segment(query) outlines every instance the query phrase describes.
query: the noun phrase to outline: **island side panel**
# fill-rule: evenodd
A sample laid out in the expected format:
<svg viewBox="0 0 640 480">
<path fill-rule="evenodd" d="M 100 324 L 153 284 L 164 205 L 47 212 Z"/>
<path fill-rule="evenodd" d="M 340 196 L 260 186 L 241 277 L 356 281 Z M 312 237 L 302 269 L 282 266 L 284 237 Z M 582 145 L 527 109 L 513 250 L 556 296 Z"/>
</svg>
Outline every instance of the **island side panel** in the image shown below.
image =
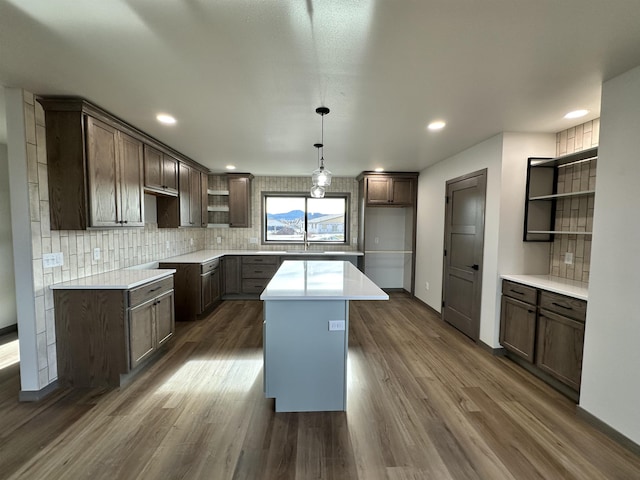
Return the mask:
<svg viewBox="0 0 640 480">
<path fill-rule="evenodd" d="M 270 398 L 275 398 L 275 408 L 277 412 L 312 411 L 346 411 L 346 374 L 348 343 L 348 300 L 274 300 L 264 302 L 264 319 L 265 395 Z M 345 320 L 345 330 L 329 331 L 329 320 Z"/>
</svg>

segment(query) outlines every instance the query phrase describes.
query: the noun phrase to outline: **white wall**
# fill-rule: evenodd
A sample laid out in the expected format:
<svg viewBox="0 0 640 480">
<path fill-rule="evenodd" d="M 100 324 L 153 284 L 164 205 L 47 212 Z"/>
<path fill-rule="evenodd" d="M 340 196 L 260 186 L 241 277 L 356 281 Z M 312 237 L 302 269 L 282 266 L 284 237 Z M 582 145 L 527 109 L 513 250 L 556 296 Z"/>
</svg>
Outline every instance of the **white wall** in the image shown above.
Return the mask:
<svg viewBox="0 0 640 480">
<path fill-rule="evenodd" d="M 640 174 L 640 66 L 603 84 L 597 187 L 595 203 L 589 298 L 586 325 L 580 407 L 640 445 L 640 310 L 637 305 L 637 297 L 640 291 L 640 193 L 638 186 Z"/>
<path fill-rule="evenodd" d="M 8 163 L 8 153 L 6 145 L 0 143 L 0 329 L 15 325 L 17 321 L 15 294 L 15 286 L 13 262 L 13 248 L 11 222 Z"/>
<path fill-rule="evenodd" d="M 555 134 L 534 134 L 502 133 L 420 172 L 418 192 L 418 215 L 416 273 L 416 296 L 436 310 L 441 311 L 443 254 L 444 242 L 445 185 L 446 181 L 484 168 L 488 168 L 486 205 L 480 340 L 493 348 L 499 348 L 500 273 L 548 273 L 549 263 L 549 244 L 523 243 L 522 236 L 527 158 L 531 156 L 555 156 Z M 425 287 L 425 282 L 429 282 L 429 291 Z"/>
</svg>

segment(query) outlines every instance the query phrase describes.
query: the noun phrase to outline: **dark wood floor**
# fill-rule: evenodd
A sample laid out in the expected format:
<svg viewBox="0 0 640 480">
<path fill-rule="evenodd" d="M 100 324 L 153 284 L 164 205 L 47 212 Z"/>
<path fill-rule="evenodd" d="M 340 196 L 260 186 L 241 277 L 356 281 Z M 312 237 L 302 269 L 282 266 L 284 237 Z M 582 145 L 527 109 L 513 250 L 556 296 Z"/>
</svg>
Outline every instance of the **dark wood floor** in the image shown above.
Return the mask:
<svg viewBox="0 0 640 480">
<path fill-rule="evenodd" d="M 73 391 L 60 389 L 40 403 L 18 403 L 19 382 L 17 365 L 0 370 L 0 478 L 5 479 L 386 479 L 640 479 L 640 459 L 575 416 L 576 405 L 506 359 L 491 356 L 445 324 L 420 303 L 395 293 L 389 302 L 351 302 L 348 402 L 347 413 L 273 413 L 273 400 L 265 399 L 262 392 L 262 304 L 257 301 L 227 301 L 205 320 L 179 324 L 175 340 L 165 355 L 124 388 L 108 391 Z"/>
</svg>

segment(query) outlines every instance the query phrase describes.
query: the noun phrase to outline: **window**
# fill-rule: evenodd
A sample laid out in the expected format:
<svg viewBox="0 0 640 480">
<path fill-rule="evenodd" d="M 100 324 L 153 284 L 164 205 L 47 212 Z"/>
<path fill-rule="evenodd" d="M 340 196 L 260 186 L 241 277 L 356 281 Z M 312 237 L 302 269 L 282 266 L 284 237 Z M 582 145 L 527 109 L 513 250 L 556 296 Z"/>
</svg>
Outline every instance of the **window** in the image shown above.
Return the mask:
<svg viewBox="0 0 640 480">
<path fill-rule="evenodd" d="M 302 194 L 287 194 L 263 193 L 264 216 L 263 225 L 264 225 L 263 238 L 265 243 L 303 243 L 306 237 L 309 242 L 324 243 L 346 243 L 348 237 L 347 224 L 347 218 L 349 194 L 338 194 L 319 199 Z"/>
</svg>

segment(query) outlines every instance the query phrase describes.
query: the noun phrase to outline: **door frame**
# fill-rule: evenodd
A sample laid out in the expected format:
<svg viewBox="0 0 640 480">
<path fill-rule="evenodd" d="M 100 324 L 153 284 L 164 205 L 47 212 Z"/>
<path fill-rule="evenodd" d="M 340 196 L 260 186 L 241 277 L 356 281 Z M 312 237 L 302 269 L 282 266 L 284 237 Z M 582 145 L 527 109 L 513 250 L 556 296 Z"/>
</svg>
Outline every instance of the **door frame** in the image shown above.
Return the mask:
<svg viewBox="0 0 640 480">
<path fill-rule="evenodd" d="M 445 182 L 445 199 L 443 252 L 442 280 L 441 319 L 446 322 L 445 317 L 445 310 L 447 290 L 447 259 L 445 253 L 447 250 L 447 238 L 450 233 L 447 218 L 447 214 L 449 207 L 448 199 L 449 185 L 455 183 L 476 177 L 481 177 L 484 184 L 484 200 L 481 218 L 481 243 L 479 249 L 481 253 L 479 260 L 476 280 L 473 293 L 477 308 L 473 313 L 475 322 L 477 327 L 470 338 L 477 343 L 479 342 L 480 324 L 481 316 L 482 278 L 484 262 L 484 243 L 486 216 L 486 194 L 487 186 L 488 168 L 484 168 L 473 172 L 456 177 Z M 447 323 L 453 327 L 452 323 Z"/>
</svg>

